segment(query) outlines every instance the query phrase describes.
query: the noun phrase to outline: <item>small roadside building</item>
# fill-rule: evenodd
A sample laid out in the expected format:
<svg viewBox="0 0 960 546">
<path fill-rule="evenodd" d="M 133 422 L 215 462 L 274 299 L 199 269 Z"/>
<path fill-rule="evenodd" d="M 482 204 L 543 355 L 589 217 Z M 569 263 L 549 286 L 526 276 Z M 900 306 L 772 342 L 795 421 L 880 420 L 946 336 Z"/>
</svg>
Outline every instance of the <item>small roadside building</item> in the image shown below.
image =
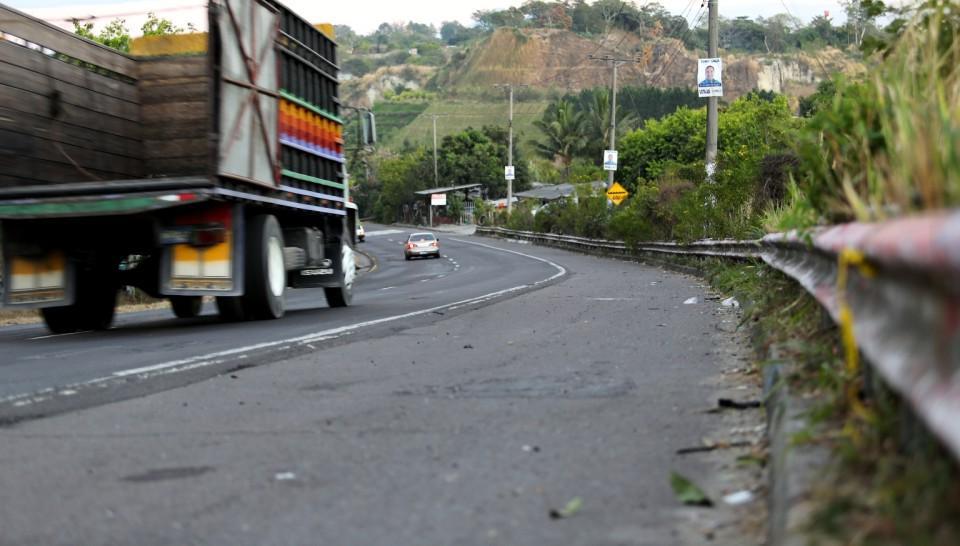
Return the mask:
<svg viewBox="0 0 960 546">
<path fill-rule="evenodd" d="M 434 207 L 446 207 L 447 203 L 447 198 L 450 194 L 459 193 L 463 193 L 464 206 L 463 217 L 472 218 L 473 214 L 473 204 L 471 198 L 472 194 L 479 194 L 480 183 L 474 183 L 455 186 L 432 188 L 415 192 L 415 194 L 424 198 L 429 212 L 429 226 L 433 228 L 434 222 Z M 455 218 L 443 217 L 449 222 L 455 222 L 460 223 L 463 218 Z"/>
<path fill-rule="evenodd" d="M 539 201 L 541 206 L 551 202 L 567 198 L 574 195 L 577 186 L 581 186 L 585 184 L 589 184 L 594 191 L 603 191 L 606 187 L 606 182 L 602 181 L 595 181 L 589 183 L 579 184 L 573 184 L 567 183 L 551 185 L 545 185 L 526 191 L 516 193 L 515 196 L 520 199 L 526 199 Z"/>
</svg>

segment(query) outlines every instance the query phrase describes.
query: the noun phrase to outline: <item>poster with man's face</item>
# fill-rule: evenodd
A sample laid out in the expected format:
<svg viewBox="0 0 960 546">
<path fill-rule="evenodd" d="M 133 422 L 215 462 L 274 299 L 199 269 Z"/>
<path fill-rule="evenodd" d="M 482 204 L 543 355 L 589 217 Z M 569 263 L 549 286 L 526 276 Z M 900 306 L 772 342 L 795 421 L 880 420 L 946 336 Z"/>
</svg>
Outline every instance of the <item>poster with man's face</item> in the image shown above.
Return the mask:
<svg viewBox="0 0 960 546">
<path fill-rule="evenodd" d="M 723 95 L 722 76 L 722 61 L 718 58 L 712 58 L 708 59 L 698 59 L 697 85 L 699 97 L 718 97 Z"/>
</svg>

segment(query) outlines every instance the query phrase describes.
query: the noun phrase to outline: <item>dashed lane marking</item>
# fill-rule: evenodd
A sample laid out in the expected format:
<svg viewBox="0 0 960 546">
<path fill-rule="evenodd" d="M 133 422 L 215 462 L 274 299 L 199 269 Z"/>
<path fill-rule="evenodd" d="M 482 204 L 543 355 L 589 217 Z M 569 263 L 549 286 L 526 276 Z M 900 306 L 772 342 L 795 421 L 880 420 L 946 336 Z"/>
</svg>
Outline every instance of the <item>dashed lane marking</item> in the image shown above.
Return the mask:
<svg viewBox="0 0 960 546">
<path fill-rule="evenodd" d="M 525 257 L 551 266 L 557 270 L 554 274 L 529 284 L 518 285 L 479 296 L 406 313 L 342 326 L 300 336 L 265 342 L 169 361 L 147 366 L 113 372 L 111 375 L 60 387 L 60 391 L 76 391 L 83 388 L 105 387 L 120 380 L 126 381 L 135 376 L 140 380 L 212 366 L 232 360 L 248 359 L 253 353 L 269 349 L 284 350 L 323 342 L 351 335 L 358 330 L 381 324 L 398 321 L 446 310 L 453 310 L 490 301 L 509 294 L 548 283 L 566 275 L 567 271 L 564 267 L 550 260 L 512 250 L 500 248 L 481 243 L 454 239 L 459 242 Z M 10 403 L 18 408 L 48 401 L 57 395 L 57 389 L 48 388 L 30 393 L 24 393 L 0 398 L 0 404 Z"/>
</svg>

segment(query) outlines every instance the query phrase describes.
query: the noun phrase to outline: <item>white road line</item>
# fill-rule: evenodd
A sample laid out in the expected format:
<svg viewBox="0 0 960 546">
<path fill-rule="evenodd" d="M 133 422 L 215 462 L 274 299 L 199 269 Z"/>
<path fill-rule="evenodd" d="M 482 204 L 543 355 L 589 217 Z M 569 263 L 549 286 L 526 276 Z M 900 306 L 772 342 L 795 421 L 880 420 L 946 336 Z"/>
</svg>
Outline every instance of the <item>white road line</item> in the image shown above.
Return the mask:
<svg viewBox="0 0 960 546">
<path fill-rule="evenodd" d="M 382 288 L 381 287 L 380 291 L 384 291 L 396 288 L 395 286 L 390 286 Z"/>
<path fill-rule="evenodd" d="M 174 373 L 206 367 L 226 362 L 226 356 L 241 359 L 249 357 L 249 353 L 271 348 L 283 349 L 317 343 L 341 337 L 363 328 L 429 314 L 443 310 L 452 310 L 489 301 L 511 293 L 550 282 L 567 274 L 567 270 L 562 266 L 546 259 L 515 251 L 469 241 L 456 240 L 463 243 L 521 256 L 548 264 L 558 270 L 554 275 L 530 284 L 519 285 L 479 296 L 407 313 L 347 325 L 301 336 L 256 344 L 170 361 L 142 367 L 114 372 L 110 376 L 102 377 L 61 387 L 72 390 L 99 385 L 125 377 L 136 376 L 146 379 L 152 376 Z M 37 392 L 17 394 L 0 399 L 0 403 L 14 402 L 15 406 L 25 406 L 50 399 L 54 393 L 54 389 L 45 389 Z"/>
<path fill-rule="evenodd" d="M 81 334 L 88 333 L 92 332 L 92 330 L 85 330 L 83 331 L 73 332 L 57 334 L 51 334 L 47 335 L 28 338 L 28 340 L 37 340 L 48 339 L 52 338 L 69 336 Z"/>
<path fill-rule="evenodd" d="M 375 236 L 373 237 L 385 235 L 400 234 L 404 232 L 402 230 L 390 229 L 382 230 L 366 231 L 366 237 Z"/>
</svg>

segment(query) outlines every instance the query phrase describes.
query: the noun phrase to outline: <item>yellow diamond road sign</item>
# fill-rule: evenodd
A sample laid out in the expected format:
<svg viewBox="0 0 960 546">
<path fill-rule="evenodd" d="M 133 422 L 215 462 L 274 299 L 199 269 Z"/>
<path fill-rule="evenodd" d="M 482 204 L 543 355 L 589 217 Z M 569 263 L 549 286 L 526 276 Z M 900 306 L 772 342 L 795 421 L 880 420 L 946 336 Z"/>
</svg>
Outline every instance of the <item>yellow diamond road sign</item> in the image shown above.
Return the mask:
<svg viewBox="0 0 960 546">
<path fill-rule="evenodd" d="M 607 190 L 606 194 L 609 200 L 613 202 L 616 205 L 618 205 L 624 200 L 628 197 L 629 193 L 618 182 L 614 182 L 612 186 Z"/>
</svg>

